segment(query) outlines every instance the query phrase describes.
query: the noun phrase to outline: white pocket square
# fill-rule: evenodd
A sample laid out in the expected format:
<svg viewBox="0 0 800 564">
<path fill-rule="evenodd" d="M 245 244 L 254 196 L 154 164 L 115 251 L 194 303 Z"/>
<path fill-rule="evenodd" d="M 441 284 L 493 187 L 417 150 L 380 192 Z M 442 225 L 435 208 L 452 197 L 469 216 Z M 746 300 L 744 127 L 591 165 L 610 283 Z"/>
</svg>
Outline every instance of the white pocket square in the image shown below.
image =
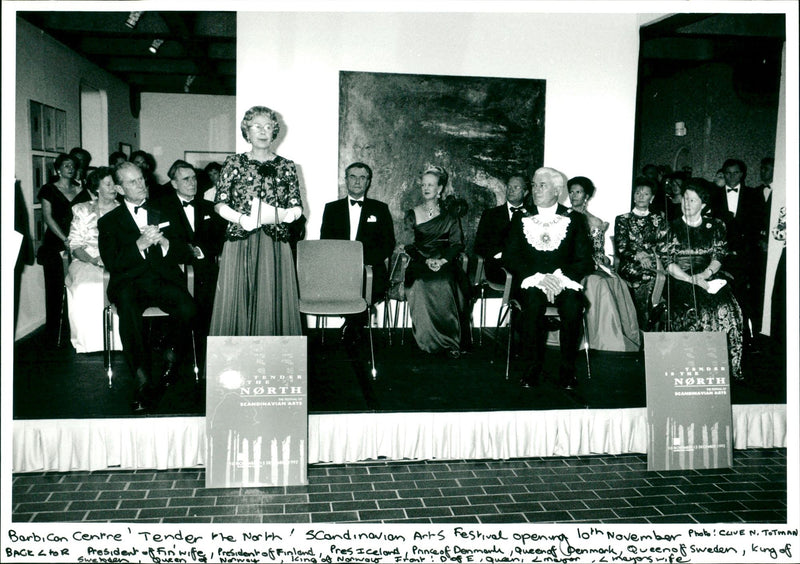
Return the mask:
<svg viewBox="0 0 800 564">
<path fill-rule="evenodd" d="M 210 215 L 205 215 L 203 218 L 203 220 L 205 220 L 210 219 Z"/>
<path fill-rule="evenodd" d="M 377 222 L 377 220 L 376 216 L 372 215 L 370 215 L 367 220 L 368 224 L 369 223 Z"/>
</svg>

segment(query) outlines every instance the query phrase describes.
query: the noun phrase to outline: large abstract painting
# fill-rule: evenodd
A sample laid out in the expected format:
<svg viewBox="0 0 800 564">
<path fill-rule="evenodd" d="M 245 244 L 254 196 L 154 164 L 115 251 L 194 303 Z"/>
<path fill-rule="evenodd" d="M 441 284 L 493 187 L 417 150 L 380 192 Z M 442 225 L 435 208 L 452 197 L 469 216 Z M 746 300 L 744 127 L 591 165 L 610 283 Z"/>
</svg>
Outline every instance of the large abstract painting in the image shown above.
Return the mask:
<svg viewBox="0 0 800 564">
<path fill-rule="evenodd" d="M 462 221 L 469 252 L 482 210 L 505 202 L 505 181 L 510 174 L 520 172 L 530 177 L 531 173 L 542 164 L 544 151 L 545 80 L 530 79 L 398 74 L 342 71 L 340 75 L 340 115 L 339 148 L 340 196 L 345 196 L 344 171 L 351 162 L 362 161 L 372 167 L 374 176 L 368 196 L 387 202 L 393 215 L 398 243 L 408 243 L 414 238 L 403 222 L 404 212 L 418 203 L 421 197 L 419 187 L 421 173 L 430 165 L 441 165 L 450 173 L 449 192 L 468 201 L 469 211 Z"/>
</svg>

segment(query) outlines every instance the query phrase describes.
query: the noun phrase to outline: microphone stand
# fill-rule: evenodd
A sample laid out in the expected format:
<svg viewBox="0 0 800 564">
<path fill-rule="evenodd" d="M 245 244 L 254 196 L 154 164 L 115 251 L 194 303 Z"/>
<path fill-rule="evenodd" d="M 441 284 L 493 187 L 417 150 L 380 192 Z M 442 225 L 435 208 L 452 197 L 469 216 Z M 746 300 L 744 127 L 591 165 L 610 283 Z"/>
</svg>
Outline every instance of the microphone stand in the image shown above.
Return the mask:
<svg viewBox="0 0 800 564">
<path fill-rule="evenodd" d="M 282 330 L 279 326 L 280 316 L 278 310 L 279 303 L 278 294 L 279 289 L 278 284 L 278 266 L 279 248 L 280 242 L 273 238 L 272 241 L 273 263 L 273 313 L 274 335 L 282 335 Z M 274 227 L 273 232 L 277 238 L 278 232 L 278 197 L 277 186 L 273 177 L 274 201 Z"/>
<path fill-rule="evenodd" d="M 274 200 L 272 204 L 274 209 L 273 236 L 269 238 L 272 240 L 273 270 L 273 298 L 272 302 L 273 310 L 273 333 L 278 336 L 283 332 L 279 326 L 280 318 L 280 314 L 278 310 L 279 302 L 278 296 L 279 286 L 278 273 L 279 243 L 276 239 L 278 232 L 279 223 L 278 212 L 278 192 L 275 183 L 277 172 L 272 162 L 265 162 L 259 166 L 258 171 L 262 178 L 262 190 L 260 193 L 262 203 L 266 198 L 269 189 L 268 180 L 271 180 L 274 192 Z M 265 226 L 261 225 L 261 208 L 259 204 L 258 220 L 259 230 L 264 231 L 264 234 L 269 234 Z M 259 236 L 257 247 L 257 264 L 260 257 L 260 245 L 261 237 Z"/>
<path fill-rule="evenodd" d="M 255 233 L 256 239 L 256 254 L 254 266 L 254 275 L 252 292 L 250 297 L 249 310 L 249 336 L 255 336 L 256 330 L 256 305 L 257 301 L 255 298 L 258 292 L 260 252 L 261 238 L 259 231 L 261 230 L 261 195 L 263 191 L 259 191 L 259 201 L 257 213 L 257 228 Z M 264 179 L 262 179 L 262 186 L 263 188 Z"/>
</svg>

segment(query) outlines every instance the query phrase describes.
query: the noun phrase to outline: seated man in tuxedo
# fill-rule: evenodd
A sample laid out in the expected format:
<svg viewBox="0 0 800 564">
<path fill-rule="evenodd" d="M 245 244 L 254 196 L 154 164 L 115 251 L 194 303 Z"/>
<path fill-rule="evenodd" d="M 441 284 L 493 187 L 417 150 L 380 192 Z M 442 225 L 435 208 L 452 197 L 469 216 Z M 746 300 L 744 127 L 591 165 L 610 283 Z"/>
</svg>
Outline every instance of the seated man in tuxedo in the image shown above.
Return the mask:
<svg viewBox="0 0 800 564">
<path fill-rule="evenodd" d="M 190 249 L 190 260 L 186 263 L 192 265 L 194 270 L 194 296 L 197 309 L 196 331 L 195 338 L 197 346 L 199 366 L 203 366 L 205 338 L 207 336 L 214 300 L 218 270 L 217 260 L 223 246 L 227 222 L 215 212 L 213 203 L 205 200 L 198 193 L 197 177 L 194 167 L 184 160 L 178 160 L 173 163 L 168 172 L 172 192 L 153 201 L 153 207 L 168 216 L 177 218 L 173 231 L 176 237 Z"/>
<path fill-rule="evenodd" d="M 540 168 L 535 172 L 532 183 L 533 205 L 526 215 L 519 214 L 512 220 L 503 261 L 514 277 L 521 308 L 521 329 L 524 342 L 528 344 L 529 366 L 520 383 L 526 388 L 539 384 L 541 380 L 547 335 L 545 312 L 548 305 L 556 305 L 561 319 L 559 384 L 569 390 L 576 386 L 575 365 L 578 349 L 583 306 L 582 286 L 578 282 L 594 270 L 593 252 L 585 216 L 557 203 L 566 186 L 566 177 L 559 171 L 549 168 Z"/>
<path fill-rule="evenodd" d="M 372 303 L 376 303 L 384 299 L 388 284 L 388 272 L 385 261 L 390 258 L 395 246 L 395 237 L 392 217 L 387 204 L 377 200 L 365 198 L 372 181 L 372 170 L 366 163 L 356 162 L 349 165 L 345 171 L 345 180 L 348 196 L 326 204 L 323 215 L 320 239 L 356 240 L 363 243 L 364 262 L 373 268 Z M 342 335 L 352 334 L 353 339 L 360 338 L 364 325 L 370 319 L 359 315 L 346 317 Z"/>
<path fill-rule="evenodd" d="M 133 408 L 136 412 L 146 409 L 153 400 L 154 387 L 149 376 L 148 352 L 144 342 L 142 314 L 147 307 L 157 306 L 169 314 L 175 358 L 179 360 L 188 347 L 196 313 L 195 304 L 187 289 L 184 275 L 178 265 L 192 259 L 191 248 L 174 233 L 177 218 L 157 209 L 152 209 L 147 200 L 148 191 L 141 171 L 134 163 L 124 162 L 115 169 L 114 176 L 117 191 L 123 198 L 123 204 L 104 215 L 98 222 L 100 255 L 110 276 L 107 292 L 110 301 L 116 304 L 123 352 L 136 384 Z"/>
<path fill-rule="evenodd" d="M 526 212 L 525 204 L 530 194 L 527 181 L 523 175 L 514 175 L 509 178 L 506 187 L 506 203 L 486 210 L 482 213 L 477 230 L 474 245 L 474 250 L 476 254 L 484 258 L 484 271 L 488 281 L 498 284 L 503 284 L 505 280 L 505 275 L 503 271 L 503 260 L 502 253 L 506 246 L 509 229 L 514 214 L 521 214 Z"/>
</svg>

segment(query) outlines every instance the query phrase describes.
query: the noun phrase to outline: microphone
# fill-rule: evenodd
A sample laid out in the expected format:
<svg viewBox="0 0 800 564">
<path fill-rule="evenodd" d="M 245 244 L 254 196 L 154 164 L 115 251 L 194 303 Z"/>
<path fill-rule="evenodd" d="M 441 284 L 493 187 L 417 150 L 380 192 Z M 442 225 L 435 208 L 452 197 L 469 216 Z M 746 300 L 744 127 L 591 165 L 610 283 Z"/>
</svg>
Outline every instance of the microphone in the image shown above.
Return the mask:
<svg viewBox="0 0 800 564">
<path fill-rule="evenodd" d="M 272 162 L 266 162 L 259 165 L 258 170 L 259 174 L 264 178 L 264 182 L 262 186 L 262 192 L 259 197 L 263 200 L 266 196 L 266 182 L 269 180 L 274 180 L 277 175 L 277 169 Z"/>
</svg>

